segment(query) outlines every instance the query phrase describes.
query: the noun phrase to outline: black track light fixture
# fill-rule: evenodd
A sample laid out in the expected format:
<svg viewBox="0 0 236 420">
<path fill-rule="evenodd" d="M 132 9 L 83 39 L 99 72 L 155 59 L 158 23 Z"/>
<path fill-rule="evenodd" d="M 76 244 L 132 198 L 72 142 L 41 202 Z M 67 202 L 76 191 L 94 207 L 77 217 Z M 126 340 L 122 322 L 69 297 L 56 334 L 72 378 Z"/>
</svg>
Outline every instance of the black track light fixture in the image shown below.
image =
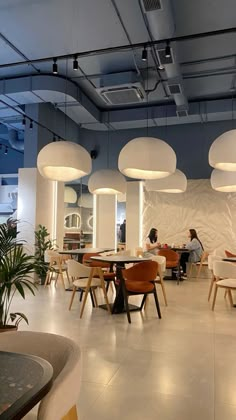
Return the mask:
<svg viewBox="0 0 236 420">
<path fill-rule="evenodd" d="M 33 128 L 33 121 L 31 119 L 30 122 L 29 129 L 32 130 Z"/>
<path fill-rule="evenodd" d="M 146 46 L 144 46 L 144 48 L 142 52 L 142 61 L 147 61 L 147 56 L 148 54 Z"/>
<path fill-rule="evenodd" d="M 73 65 L 73 69 L 74 71 L 78 71 L 78 64 L 77 55 L 74 56 Z"/>
<path fill-rule="evenodd" d="M 52 70 L 53 74 L 58 74 L 58 71 L 57 58 L 53 58 L 53 63 Z"/>
<path fill-rule="evenodd" d="M 6 145 L 4 153 L 6 156 L 8 153 L 8 147 Z"/>
<path fill-rule="evenodd" d="M 53 134 L 53 140 L 51 141 L 56 142 L 56 136 L 57 135 Z"/>
<path fill-rule="evenodd" d="M 166 58 L 170 58 L 171 56 L 171 52 L 169 40 L 166 45 L 165 52 L 165 56 Z"/>
<path fill-rule="evenodd" d="M 22 120 L 22 125 L 25 126 L 26 124 L 26 118 L 24 116 Z"/>
</svg>

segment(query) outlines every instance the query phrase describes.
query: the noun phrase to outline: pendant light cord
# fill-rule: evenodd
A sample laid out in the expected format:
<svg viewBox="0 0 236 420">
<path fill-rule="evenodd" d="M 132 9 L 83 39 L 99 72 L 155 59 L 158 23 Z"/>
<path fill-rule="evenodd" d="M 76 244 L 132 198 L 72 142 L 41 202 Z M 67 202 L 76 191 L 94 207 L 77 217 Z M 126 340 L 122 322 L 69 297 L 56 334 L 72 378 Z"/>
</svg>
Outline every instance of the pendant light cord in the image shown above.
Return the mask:
<svg viewBox="0 0 236 420">
<path fill-rule="evenodd" d="M 148 67 L 149 55 L 149 51 L 147 50 L 146 71 L 146 76 L 147 80 L 146 85 L 147 104 L 147 126 L 146 128 L 147 136 L 148 138 L 149 126 L 149 95 L 148 97 L 149 93 L 148 86 L 149 88 L 148 81 Z"/>
<path fill-rule="evenodd" d="M 107 144 L 107 167 L 109 170 L 109 157 L 110 141 L 110 114 L 108 110 L 108 129 Z"/>
<path fill-rule="evenodd" d="M 66 61 L 66 78 L 65 95 L 65 139 L 67 139 L 67 97 L 68 81 L 68 58 Z"/>
</svg>

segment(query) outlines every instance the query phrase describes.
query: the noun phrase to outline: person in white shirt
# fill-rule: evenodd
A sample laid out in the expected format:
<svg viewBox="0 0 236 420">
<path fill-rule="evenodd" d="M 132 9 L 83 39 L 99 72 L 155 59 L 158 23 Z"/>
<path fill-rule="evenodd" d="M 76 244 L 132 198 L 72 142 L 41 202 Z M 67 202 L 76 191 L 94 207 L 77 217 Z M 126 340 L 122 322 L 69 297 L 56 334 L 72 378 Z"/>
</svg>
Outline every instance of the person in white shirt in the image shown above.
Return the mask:
<svg viewBox="0 0 236 420">
<path fill-rule="evenodd" d="M 156 228 L 152 228 L 150 231 L 148 236 L 147 236 L 145 244 L 146 248 L 146 252 L 153 255 L 157 255 L 158 251 L 159 246 L 160 248 L 160 244 L 158 241 L 158 231 Z"/>
</svg>

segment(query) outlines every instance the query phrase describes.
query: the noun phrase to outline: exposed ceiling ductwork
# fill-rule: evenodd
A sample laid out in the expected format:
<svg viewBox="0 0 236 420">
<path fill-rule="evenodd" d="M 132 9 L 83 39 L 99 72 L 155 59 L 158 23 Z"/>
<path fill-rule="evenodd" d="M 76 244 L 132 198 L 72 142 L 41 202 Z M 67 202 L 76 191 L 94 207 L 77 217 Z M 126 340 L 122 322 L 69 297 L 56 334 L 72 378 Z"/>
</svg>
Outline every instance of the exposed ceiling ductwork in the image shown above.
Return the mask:
<svg viewBox="0 0 236 420">
<path fill-rule="evenodd" d="M 17 150 L 22 151 L 24 150 L 24 140 L 23 135 L 21 138 L 19 131 L 12 129 L 8 129 L 8 140 L 11 147 Z"/>
<path fill-rule="evenodd" d="M 172 9 L 171 2 L 170 0 L 160 1 L 148 1 L 142 0 L 143 7 L 153 39 L 157 40 L 166 39 L 170 39 L 174 36 L 175 30 L 175 26 Z M 163 65 L 168 79 L 167 87 L 171 96 L 173 96 L 176 106 L 176 113 L 188 110 L 188 102 L 184 92 L 183 79 L 181 73 L 178 57 L 178 50 L 177 45 L 174 41 L 170 46 L 170 53 L 167 58 L 164 49 L 157 50 L 158 57 L 161 65 Z"/>
</svg>

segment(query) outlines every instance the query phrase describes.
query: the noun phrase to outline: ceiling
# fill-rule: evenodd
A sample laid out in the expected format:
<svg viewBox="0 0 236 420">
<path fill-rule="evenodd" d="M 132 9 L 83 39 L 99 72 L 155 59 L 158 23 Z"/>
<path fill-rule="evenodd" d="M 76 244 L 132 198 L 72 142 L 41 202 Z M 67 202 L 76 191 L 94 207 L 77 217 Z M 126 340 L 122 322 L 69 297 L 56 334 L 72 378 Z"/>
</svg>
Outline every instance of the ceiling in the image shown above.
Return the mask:
<svg viewBox="0 0 236 420">
<path fill-rule="evenodd" d="M 201 0 L 195 1 L 183 0 L 89 0 L 0 0 L 0 122 L 19 130 L 23 129 L 21 122 L 24 104 L 50 102 L 58 107 L 83 128 L 106 131 L 109 126 L 115 130 L 144 127 L 148 118 L 150 126 L 169 124 L 182 124 L 199 122 L 206 118 L 210 121 L 231 119 L 234 109 L 234 97 L 236 86 L 236 28 L 229 33 L 191 38 L 192 35 L 214 31 L 226 30 L 234 27 L 236 20 L 235 0 Z M 166 47 L 166 40 L 170 40 L 171 54 L 171 63 L 164 65 L 162 70 L 159 69 Z M 58 75 L 52 75 L 52 58 L 70 55 L 68 58 L 58 58 Z M 114 89 L 115 93 L 106 94 L 113 102 L 106 102 L 101 92 Z M 78 53 L 78 71 L 73 70 L 73 56 Z M 142 52 L 145 45 L 149 54 L 147 61 L 142 61 Z M 169 84 L 179 88 L 178 93 L 170 94 Z M 127 97 L 127 87 L 132 88 Z M 157 10 L 147 11 L 149 7 Z"/>
</svg>

